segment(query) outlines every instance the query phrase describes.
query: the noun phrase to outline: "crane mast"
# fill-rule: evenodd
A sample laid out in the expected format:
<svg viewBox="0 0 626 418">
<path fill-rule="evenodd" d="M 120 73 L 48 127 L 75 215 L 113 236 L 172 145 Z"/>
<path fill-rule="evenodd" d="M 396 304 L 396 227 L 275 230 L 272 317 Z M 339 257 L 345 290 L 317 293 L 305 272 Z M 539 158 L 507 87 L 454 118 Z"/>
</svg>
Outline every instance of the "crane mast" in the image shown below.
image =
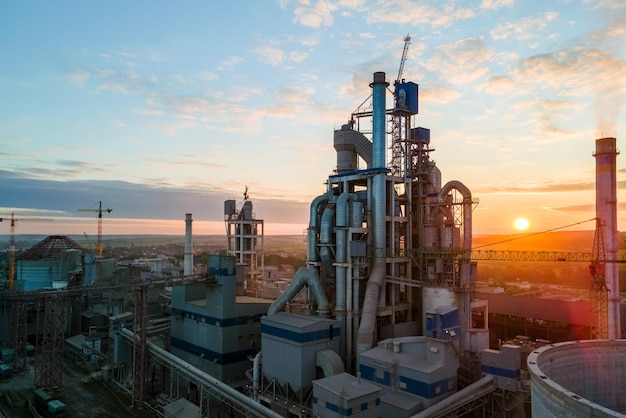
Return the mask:
<svg viewBox="0 0 626 418">
<path fill-rule="evenodd" d="M 6 220 L 10 220 L 10 229 L 9 252 L 9 264 L 8 291 L 11 292 L 14 290 L 15 271 L 15 235 L 16 225 L 17 221 L 38 221 L 51 222 L 53 219 L 35 218 L 16 218 L 14 213 L 11 213 L 10 218 L 0 218 L 0 222 Z"/>
<path fill-rule="evenodd" d="M 402 128 L 402 120 L 405 119 L 405 132 L 408 132 L 408 117 L 400 113 L 393 114 L 392 123 L 392 171 L 394 175 L 399 175 L 402 170 L 402 136 L 401 132 Z M 402 78 L 404 67 L 408 53 L 411 38 L 408 33 L 404 38 L 404 45 L 399 68 L 397 77 L 394 83 L 394 86 L 399 86 L 402 82 Z M 398 104 L 394 102 L 394 108 L 398 110 Z M 397 102 L 397 97 L 394 98 Z"/>
<path fill-rule="evenodd" d="M 404 39 L 404 46 L 397 77 L 395 82 L 394 85 L 401 83 L 405 62 L 408 54 L 408 51 L 411 39 L 409 35 L 410 34 L 407 34 Z"/>
<path fill-rule="evenodd" d="M 591 308 L 596 320 L 595 339 L 606 339 L 609 337 L 608 322 L 608 294 L 609 290 L 606 281 L 606 250 L 603 232 L 604 224 L 600 218 L 596 218 L 596 226 L 592 254 L 592 259 L 589 268 L 592 278 L 590 293 Z"/>
<path fill-rule="evenodd" d="M 79 209 L 76 211 L 83 212 L 97 212 L 97 225 L 98 229 L 97 246 L 96 251 L 98 256 L 102 256 L 102 216 L 103 212 L 109 213 L 113 210 L 109 208 L 103 209 L 102 207 L 102 203 L 100 200 L 98 208 L 93 208 Z"/>
</svg>

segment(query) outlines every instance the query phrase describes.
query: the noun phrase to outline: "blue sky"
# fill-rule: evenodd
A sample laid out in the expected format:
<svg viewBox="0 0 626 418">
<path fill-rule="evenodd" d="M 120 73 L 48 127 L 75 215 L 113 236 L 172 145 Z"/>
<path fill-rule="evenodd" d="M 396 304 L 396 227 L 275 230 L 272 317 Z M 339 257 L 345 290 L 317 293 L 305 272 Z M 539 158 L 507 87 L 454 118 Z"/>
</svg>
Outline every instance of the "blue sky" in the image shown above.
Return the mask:
<svg viewBox="0 0 626 418">
<path fill-rule="evenodd" d="M 114 211 L 105 215 L 104 233 L 184 233 L 184 213 L 193 212 L 196 233 L 223 233 L 223 200 L 240 199 L 247 184 L 257 217 L 266 220 L 266 233 L 300 233 L 307 226 L 309 201 L 324 191 L 324 183 L 336 164 L 331 135 L 370 94 L 369 84 L 374 71 L 385 71 L 393 81 L 397 75 L 405 34 L 412 37 L 403 77 L 420 85 L 420 111 L 415 124 L 431 129 L 432 155 L 446 180 L 462 181 L 481 202 L 474 211 L 474 233 L 509 233 L 515 217 L 526 216 L 535 230 L 551 229 L 594 217 L 594 139 L 617 135 L 619 148 L 626 125 L 624 94 L 626 87 L 626 3 L 617 0 L 532 2 L 517 0 L 442 1 L 370 0 L 246 1 L 25 2 L 9 0 L 0 5 L 0 195 L 0 217 L 14 212 L 20 217 L 36 216 L 56 219 L 53 223 L 20 223 L 17 233 L 95 233 L 95 221 L 75 209 L 95 206 L 100 200 Z M 618 181 L 624 181 L 622 157 L 618 157 Z M 624 225 L 624 212 L 620 210 L 619 225 Z M 593 230 L 593 222 L 581 227 Z"/>
</svg>

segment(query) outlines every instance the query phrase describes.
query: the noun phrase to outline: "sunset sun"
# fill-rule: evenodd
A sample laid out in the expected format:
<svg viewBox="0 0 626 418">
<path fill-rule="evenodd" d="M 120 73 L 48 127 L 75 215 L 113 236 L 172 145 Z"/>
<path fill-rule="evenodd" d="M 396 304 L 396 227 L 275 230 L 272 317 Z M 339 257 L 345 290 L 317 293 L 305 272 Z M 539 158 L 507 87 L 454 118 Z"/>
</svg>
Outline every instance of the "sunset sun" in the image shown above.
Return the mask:
<svg viewBox="0 0 626 418">
<path fill-rule="evenodd" d="M 514 227 L 518 230 L 522 231 L 528 229 L 530 222 L 525 218 L 517 218 L 514 222 Z"/>
</svg>

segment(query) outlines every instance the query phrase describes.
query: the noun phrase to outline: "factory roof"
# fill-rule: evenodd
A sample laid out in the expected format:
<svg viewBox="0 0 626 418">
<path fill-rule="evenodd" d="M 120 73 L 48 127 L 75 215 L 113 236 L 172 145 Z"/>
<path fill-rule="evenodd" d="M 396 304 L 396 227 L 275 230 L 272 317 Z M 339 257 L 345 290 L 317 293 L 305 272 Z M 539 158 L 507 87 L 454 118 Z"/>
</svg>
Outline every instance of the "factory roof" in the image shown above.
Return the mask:
<svg viewBox="0 0 626 418">
<path fill-rule="evenodd" d="M 322 387 L 331 392 L 347 399 L 353 399 L 362 397 L 374 393 L 380 392 L 380 388 L 368 381 L 356 377 L 344 372 L 339 374 L 323 378 L 313 381 L 313 384 Z"/>
<path fill-rule="evenodd" d="M 53 235 L 46 238 L 27 250 L 18 257 L 18 260 L 25 261 L 52 261 L 61 260 L 63 252 L 67 250 L 74 249 L 83 252 L 86 250 L 67 236 Z"/>
</svg>

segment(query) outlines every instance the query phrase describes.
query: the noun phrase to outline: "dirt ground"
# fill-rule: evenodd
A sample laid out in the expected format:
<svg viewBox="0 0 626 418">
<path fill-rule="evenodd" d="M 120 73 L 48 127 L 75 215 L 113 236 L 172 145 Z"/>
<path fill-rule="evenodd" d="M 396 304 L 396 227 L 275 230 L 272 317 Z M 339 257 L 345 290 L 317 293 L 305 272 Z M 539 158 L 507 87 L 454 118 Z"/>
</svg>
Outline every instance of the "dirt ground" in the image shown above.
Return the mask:
<svg viewBox="0 0 626 418">
<path fill-rule="evenodd" d="M 130 396 L 102 381 L 99 373 L 89 374 L 71 361 L 65 360 L 63 371 L 63 387 L 51 394 L 66 404 L 66 417 L 71 418 L 140 417 L 151 417 L 156 416 L 148 411 L 131 408 L 131 400 Z M 9 379 L 0 379 L 0 417 L 3 415 L 8 418 L 32 417 L 26 405 L 27 399 L 31 398 L 34 387 L 34 367 L 30 358 L 27 370 L 15 374 Z"/>
</svg>

